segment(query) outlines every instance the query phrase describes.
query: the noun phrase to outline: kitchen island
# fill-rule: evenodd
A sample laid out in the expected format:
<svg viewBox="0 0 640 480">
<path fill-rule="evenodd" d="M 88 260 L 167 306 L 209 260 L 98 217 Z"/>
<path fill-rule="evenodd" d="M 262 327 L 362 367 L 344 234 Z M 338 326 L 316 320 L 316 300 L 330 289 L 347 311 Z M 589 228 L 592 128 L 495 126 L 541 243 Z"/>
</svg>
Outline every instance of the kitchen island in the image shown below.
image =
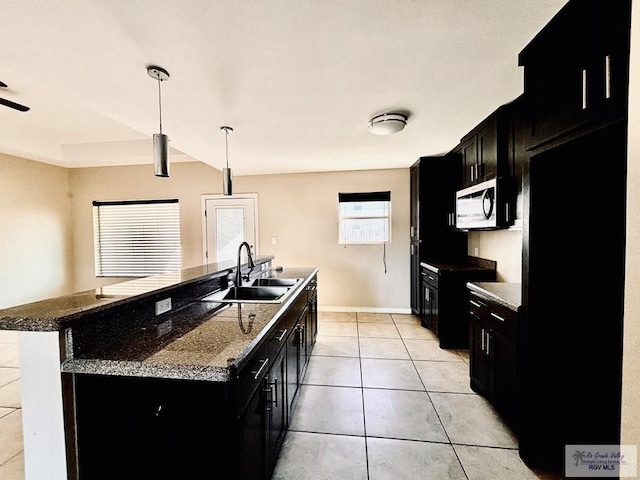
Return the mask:
<svg viewBox="0 0 640 480">
<path fill-rule="evenodd" d="M 20 330 L 20 345 L 26 478 L 179 478 L 209 471 L 211 476 L 268 478 L 282 443 L 317 330 L 317 268 L 271 268 L 272 257 L 260 257 L 252 271 L 242 266 L 250 281 L 263 277 L 298 279 L 282 299 L 269 302 L 217 302 L 233 285 L 236 267 L 228 264 L 212 264 L 8 309 L 0 311 L 0 329 Z"/>
</svg>

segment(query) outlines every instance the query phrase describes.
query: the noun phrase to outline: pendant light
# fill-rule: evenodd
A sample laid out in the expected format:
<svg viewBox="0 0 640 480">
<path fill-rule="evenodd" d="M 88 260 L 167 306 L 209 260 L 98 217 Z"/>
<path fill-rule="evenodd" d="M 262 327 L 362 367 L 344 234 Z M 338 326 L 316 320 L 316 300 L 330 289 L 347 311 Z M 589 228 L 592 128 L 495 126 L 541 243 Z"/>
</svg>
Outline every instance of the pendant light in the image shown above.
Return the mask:
<svg viewBox="0 0 640 480">
<path fill-rule="evenodd" d="M 155 175 L 159 177 L 169 177 L 168 140 L 168 136 L 162 133 L 162 115 L 161 92 L 161 82 L 169 80 L 169 73 L 163 68 L 156 66 L 150 66 L 146 69 L 150 76 L 158 81 L 159 112 L 160 126 L 160 132 L 153 135 L 153 154 Z"/>
<path fill-rule="evenodd" d="M 225 133 L 226 166 L 223 170 L 223 195 L 232 195 L 232 172 L 229 167 L 228 160 L 228 136 L 230 132 L 233 132 L 233 128 L 228 126 L 223 126 L 219 129 Z"/>
</svg>

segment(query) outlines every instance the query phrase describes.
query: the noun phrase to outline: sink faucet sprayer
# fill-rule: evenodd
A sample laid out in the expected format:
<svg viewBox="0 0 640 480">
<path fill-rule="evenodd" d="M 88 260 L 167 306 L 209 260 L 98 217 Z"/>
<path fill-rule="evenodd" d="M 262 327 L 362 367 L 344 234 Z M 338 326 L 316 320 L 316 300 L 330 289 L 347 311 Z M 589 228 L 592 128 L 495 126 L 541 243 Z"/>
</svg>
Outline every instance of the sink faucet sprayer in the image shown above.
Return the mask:
<svg viewBox="0 0 640 480">
<path fill-rule="evenodd" d="M 255 264 L 252 257 L 250 245 L 244 240 L 240 245 L 238 250 L 237 261 L 237 268 L 235 282 L 236 287 L 242 287 L 241 258 L 241 254 L 243 246 L 246 247 L 248 259 L 248 266 L 250 270 L 246 277 L 248 279 L 251 272 L 255 267 Z"/>
</svg>

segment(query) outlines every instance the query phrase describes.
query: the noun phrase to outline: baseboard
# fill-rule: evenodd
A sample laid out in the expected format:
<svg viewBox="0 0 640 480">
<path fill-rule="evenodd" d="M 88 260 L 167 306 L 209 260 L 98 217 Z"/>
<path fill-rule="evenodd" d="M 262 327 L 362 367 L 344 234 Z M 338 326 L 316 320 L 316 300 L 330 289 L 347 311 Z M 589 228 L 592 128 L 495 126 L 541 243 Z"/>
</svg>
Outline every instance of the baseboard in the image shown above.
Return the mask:
<svg viewBox="0 0 640 480">
<path fill-rule="evenodd" d="M 410 308 L 388 307 L 365 307 L 343 306 L 318 306 L 318 312 L 351 312 L 374 313 L 406 314 L 410 314 L 412 313 Z"/>
</svg>

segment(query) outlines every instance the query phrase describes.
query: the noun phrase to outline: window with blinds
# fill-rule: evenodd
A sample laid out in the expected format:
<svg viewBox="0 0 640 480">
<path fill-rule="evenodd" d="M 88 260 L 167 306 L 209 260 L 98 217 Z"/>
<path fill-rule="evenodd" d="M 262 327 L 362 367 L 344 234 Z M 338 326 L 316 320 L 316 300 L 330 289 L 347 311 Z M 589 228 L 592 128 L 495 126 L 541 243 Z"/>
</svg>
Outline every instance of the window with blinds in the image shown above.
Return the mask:
<svg viewBox="0 0 640 480">
<path fill-rule="evenodd" d="M 391 241 L 391 222 L 390 191 L 382 192 L 339 193 L 339 244 L 370 244 L 387 243 Z"/>
<path fill-rule="evenodd" d="M 147 200 L 137 201 L 93 202 L 95 261 L 96 277 L 141 277 L 169 272 L 182 269 L 182 260 L 179 204 L 176 198 L 166 200 Z"/>
</svg>

